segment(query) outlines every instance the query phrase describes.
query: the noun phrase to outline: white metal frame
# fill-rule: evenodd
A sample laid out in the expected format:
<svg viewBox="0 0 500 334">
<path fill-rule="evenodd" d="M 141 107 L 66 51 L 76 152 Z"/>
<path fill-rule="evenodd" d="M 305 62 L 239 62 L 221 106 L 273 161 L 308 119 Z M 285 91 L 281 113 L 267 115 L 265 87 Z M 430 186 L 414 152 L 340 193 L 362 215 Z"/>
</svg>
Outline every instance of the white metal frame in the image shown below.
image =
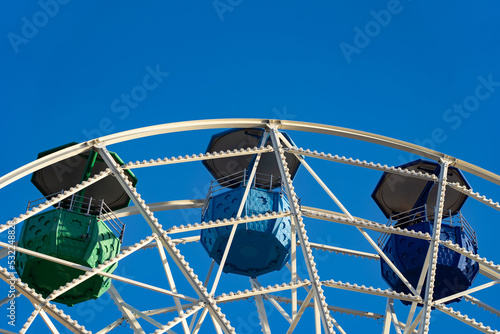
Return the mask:
<svg viewBox="0 0 500 334">
<path fill-rule="evenodd" d="M 266 313 L 265 303 L 269 303 L 290 323 L 287 333 L 291 333 L 309 307 L 313 309 L 314 321 L 309 328 L 317 333 L 347 333 L 329 312 L 337 312 L 384 320 L 381 333 L 391 333 L 391 326 L 396 333 L 429 333 L 432 308 L 485 333 L 494 333 L 494 330 L 443 304 L 448 300 L 462 296 L 468 301 L 500 317 L 500 311 L 472 296 L 474 292 L 486 289 L 500 283 L 500 266 L 447 241 L 440 241 L 442 211 L 447 187 L 457 190 L 500 212 L 500 204 L 457 184 L 446 182 L 447 168 L 454 166 L 500 186 L 500 176 L 466 162 L 420 146 L 365 132 L 326 125 L 293 121 L 256 119 L 223 119 L 170 123 L 122 132 L 75 145 L 41 158 L 0 177 L 0 189 L 37 170 L 92 148 L 99 151 L 108 166 L 107 170 L 98 174 L 0 226 L 0 233 L 106 177 L 115 177 L 131 199 L 135 206 L 115 211 L 118 218 L 140 214 L 151 229 L 151 235 L 128 248 L 122 248 L 120 254 L 96 268 L 90 268 L 15 246 L 17 251 L 82 270 L 82 274 L 79 278 L 56 290 L 45 299 L 19 280 L 15 280 L 16 298 L 27 298 L 35 308 L 22 331 L 31 331 L 31 324 L 40 315 L 50 332 L 57 333 L 54 320 L 76 333 L 89 333 L 86 329 L 57 309 L 51 300 L 94 275 L 99 275 L 171 296 L 173 304 L 157 310 L 139 310 L 126 303 L 115 288 L 111 287 L 108 291 L 123 316 L 98 332 L 107 333 L 126 321 L 135 333 L 142 333 L 141 320 L 153 324 L 159 333 L 174 333 L 173 329 L 187 333 L 198 333 L 207 315 L 211 318 L 215 333 L 236 333 L 219 306 L 228 302 L 254 298 L 263 333 L 271 333 L 273 327 Z M 249 187 L 245 191 L 237 217 L 230 220 L 189 224 L 185 226 L 170 226 L 165 230 L 153 214 L 159 210 L 198 209 L 204 204 L 202 199 L 147 203 L 123 174 L 125 169 L 142 168 L 243 155 L 256 155 L 257 159 L 249 180 L 253 178 L 261 153 L 274 152 L 290 205 L 290 212 L 276 212 L 250 217 L 240 217 Z M 315 158 L 433 181 L 439 185 L 433 234 L 425 234 L 395 227 L 352 216 L 330 188 L 308 164 L 307 159 Z M 291 259 L 289 264 L 290 282 L 264 288 L 257 279 L 250 279 L 250 289 L 232 294 L 215 294 L 232 238 L 238 224 L 287 216 L 291 217 L 292 240 Z M 117 165 L 107 150 L 109 145 L 144 137 L 191 130 L 256 127 L 265 129 L 260 146 L 252 149 L 207 153 L 182 157 L 161 159 Z M 439 177 L 384 165 L 296 148 L 279 132 L 283 129 L 319 133 L 350 138 L 411 152 L 441 163 L 441 173 Z M 383 258 L 406 284 L 412 293 L 404 294 L 385 289 L 361 286 L 329 279 L 321 281 L 312 252 L 312 248 L 377 261 Z M 434 301 L 432 295 L 435 276 L 438 245 L 447 247 L 479 263 L 480 273 L 492 281 L 450 297 Z M 204 282 L 200 281 L 177 247 L 183 243 L 198 242 L 198 234 L 171 239 L 176 233 L 193 232 L 219 226 L 232 226 L 232 233 L 210 291 L 208 286 L 214 266 L 213 262 Z M 418 286 L 413 287 L 391 262 L 365 230 L 406 235 L 430 241 L 426 263 Z M 169 290 L 102 271 L 132 254 L 150 246 L 158 249 Z M 327 224 L 337 223 L 355 227 L 373 248 L 375 253 L 320 244 L 308 241 L 305 218 L 322 220 Z M 298 201 L 285 159 L 285 151 L 295 156 L 342 212 L 299 206 Z M 325 297 L 325 288 L 348 290 L 387 298 L 387 305 L 382 314 L 330 305 Z M 393 303 L 396 298 L 412 302 L 405 324 L 398 320 Z M 302 249 L 302 256 L 308 272 L 308 278 L 302 281 L 297 272 L 297 249 Z M 192 296 L 178 292 L 176 281 L 180 279 L 189 282 L 196 295 Z M 154 314 L 175 313 L 176 318 L 165 325 L 154 319 Z M 0 268 L 0 280 L 12 283 L 12 278 L 4 268 Z M 10 244 L 0 242 L 0 258 L 7 256 Z M 182 277 L 173 277 L 169 262 L 182 271 Z M 425 298 L 419 297 L 425 278 L 426 282 Z M 305 289 L 305 300 L 298 300 L 298 291 Z M 279 303 L 291 304 L 291 313 L 287 312 Z M 287 290 L 290 298 L 275 294 Z M 264 145 L 269 134 L 273 146 Z M 415 316 L 417 305 L 423 305 L 422 310 Z M 0 306 L 8 301 L 4 298 Z"/>
</svg>

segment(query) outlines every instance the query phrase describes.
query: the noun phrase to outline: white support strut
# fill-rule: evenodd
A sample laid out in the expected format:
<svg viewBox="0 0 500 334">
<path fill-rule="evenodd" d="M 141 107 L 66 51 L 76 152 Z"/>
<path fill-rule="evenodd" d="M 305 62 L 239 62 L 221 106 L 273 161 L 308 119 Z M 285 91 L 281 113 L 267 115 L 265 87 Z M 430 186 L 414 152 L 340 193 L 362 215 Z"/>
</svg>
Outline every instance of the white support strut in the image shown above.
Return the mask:
<svg viewBox="0 0 500 334">
<path fill-rule="evenodd" d="M 457 242 L 442 240 L 441 225 L 449 216 L 442 211 L 451 191 L 473 198 L 477 203 L 500 211 L 500 204 L 469 187 L 453 181 L 448 168 L 456 168 L 499 186 L 500 176 L 474 165 L 431 149 L 376 134 L 321 124 L 282 120 L 256 119 L 213 119 L 163 124 L 116 133 L 70 146 L 33 161 L 0 177 L 0 187 L 6 196 L 15 193 L 7 186 L 19 179 L 54 164 L 95 150 L 106 165 L 104 170 L 82 182 L 36 202 L 38 206 L 28 204 L 28 210 L 0 224 L 0 233 L 10 234 L 15 226 L 21 229 L 22 223 L 55 207 L 58 203 L 96 183 L 118 182 L 134 205 L 99 216 L 105 220 L 108 214 L 129 219 L 133 215 L 152 230 L 142 240 L 131 234 L 126 238 L 128 246 L 122 245 L 118 254 L 95 268 L 90 267 L 39 252 L 28 246 L 17 247 L 17 243 L 0 242 L 0 260 L 11 263 L 12 251 L 80 271 L 81 275 L 61 286 L 44 294 L 31 288 L 9 272 L 0 266 L 0 281 L 10 284 L 15 293 L 0 301 L 0 306 L 13 302 L 28 302 L 28 309 L 24 311 L 19 333 L 44 331 L 57 332 L 89 333 L 85 328 L 58 309 L 52 301 L 96 275 L 158 293 L 167 300 L 167 304 L 143 309 L 131 301 L 127 304 L 113 286 L 107 292 L 115 302 L 118 313 L 93 331 L 104 334 L 127 324 L 136 333 L 148 333 L 151 325 L 156 327 L 156 333 L 171 333 L 198 334 L 208 332 L 231 334 L 236 333 L 229 320 L 240 330 L 246 328 L 239 318 L 232 319 L 231 303 L 253 303 L 260 325 L 259 330 L 267 334 L 278 331 L 292 333 L 302 330 L 295 327 L 308 322 L 307 333 L 346 333 L 333 317 L 333 313 L 364 317 L 383 324 L 382 333 L 429 334 L 431 325 L 437 330 L 443 320 L 437 316 L 431 323 L 431 314 L 456 319 L 470 328 L 486 333 L 500 332 L 444 304 L 460 297 L 467 303 L 465 311 L 485 311 L 500 317 L 500 310 L 487 304 L 500 284 L 500 265 L 494 253 L 486 254 L 488 260 Z M 182 167 L 181 163 L 200 164 L 205 160 L 251 156 L 255 163 L 245 176 L 249 176 L 236 218 L 194 222 L 183 214 L 184 220 L 176 218 L 177 213 L 157 214 L 175 218 L 162 226 L 153 213 L 171 210 L 188 210 L 190 216 L 206 208 L 207 199 L 159 198 L 157 203 L 146 203 L 129 180 L 128 169 L 137 169 L 139 173 L 158 168 Z M 347 168 L 362 167 L 366 172 L 384 172 L 421 182 L 433 183 L 435 200 L 433 228 L 429 233 L 417 232 L 403 224 L 386 224 L 350 215 L 348 203 L 341 203 L 342 195 L 321 178 L 321 171 L 312 169 L 312 159 Z M 250 278 L 251 290 L 237 291 L 232 284 L 222 273 L 238 229 L 244 224 L 279 218 L 290 219 L 291 242 L 288 266 L 290 272 L 274 273 L 261 279 L 270 286 L 263 287 L 256 278 Z M 106 149 L 111 145 L 146 137 L 199 130 L 228 128 L 264 130 L 258 147 L 164 158 L 161 154 L 154 159 L 119 164 Z M 342 156 L 339 152 L 324 153 L 295 147 L 280 130 L 298 131 L 345 138 L 396 149 L 437 161 L 441 167 L 438 175 Z M 353 260 L 364 265 L 364 259 L 385 261 L 411 292 L 406 293 L 360 284 L 365 282 L 341 282 L 338 277 L 319 278 L 313 251 L 334 252 L 336 258 L 351 256 L 358 258 Z M 281 191 L 289 200 L 290 210 L 241 217 L 262 154 L 267 154 L 262 159 L 275 158 L 282 181 Z M 437 282 L 437 255 L 442 246 L 479 265 L 479 283 L 460 292 L 443 297 L 433 297 Z M 425 258 L 418 282 L 410 282 L 382 250 L 383 239 L 393 234 L 410 238 L 429 245 L 419 255 Z M 231 232 L 217 271 L 213 260 L 205 278 L 206 266 L 201 265 L 204 282 L 180 253 L 185 249 L 187 258 L 199 244 L 201 230 L 231 226 Z M 160 283 L 153 285 L 105 272 L 111 266 L 130 264 L 128 256 L 157 247 L 158 264 L 166 276 L 159 275 Z M 296 156 L 302 166 L 340 209 L 301 206 L 294 188 L 305 180 L 292 181 L 286 159 Z M 343 248 L 323 243 L 321 235 L 308 235 L 317 243 L 309 242 L 306 227 L 309 223 L 320 225 L 321 229 L 356 228 L 373 249 L 353 246 Z M 388 301 L 385 308 L 362 311 L 328 304 L 325 298 L 334 303 L 336 294 L 345 292 Z M 302 203 L 313 205 L 322 201 L 313 195 L 311 203 L 305 203 L 312 198 L 302 198 Z M 393 302 L 398 299 L 412 306 L 405 309 Z M 174 320 L 162 324 L 156 320 L 170 317 Z M 307 273 L 305 281 L 297 274 L 305 269 Z M 0 333 L 13 334 L 6 328 L 0 328 Z M 475 232 L 466 224 L 466 228 L 475 238 Z M 378 243 L 373 234 L 383 234 Z M 274 327 L 277 316 L 282 327 Z M 272 144 L 264 147 L 270 135 Z M 498 327 L 494 318 L 491 325 Z M 230 313 L 222 313 L 221 307 Z"/>
<path fill-rule="evenodd" d="M 165 232 L 157 220 L 136 191 L 132 184 L 127 178 L 124 172 L 116 163 L 104 145 L 96 147 L 109 168 L 113 170 L 115 177 L 139 210 L 141 214 L 152 230 L 158 237 L 163 246 L 174 261 L 180 270 L 192 287 L 213 317 L 226 334 L 230 333 L 234 333 L 234 328 L 230 326 L 230 322 L 224 317 L 212 296 L 209 295 L 204 287 L 202 282 L 197 279 L 189 265 L 180 255 L 180 251 L 177 250 L 171 239 Z"/>
<path fill-rule="evenodd" d="M 293 189 L 291 177 L 286 168 L 286 160 L 284 155 L 284 151 L 279 142 L 277 129 L 271 126 L 270 131 L 271 138 L 275 152 L 276 158 L 282 179 L 285 180 L 284 184 L 289 201 L 292 214 L 292 218 L 295 222 L 297 227 L 297 233 L 299 237 L 303 254 L 311 282 L 314 299 L 320 304 L 320 313 L 325 333 L 334 333 L 332 319 L 329 313 L 321 285 L 319 277 L 316 270 L 313 256 L 307 240 L 305 238 L 306 233 L 298 205 L 298 201 L 294 192 Z"/>
<path fill-rule="evenodd" d="M 449 161 L 443 160 L 440 165 L 441 166 L 438 187 L 439 185 L 436 201 L 437 202 L 435 207 L 433 232 L 431 242 L 429 246 L 430 260 L 428 268 L 425 290 L 424 304 L 422 310 L 422 318 L 420 321 L 419 330 L 419 334 L 428 334 L 430 323 L 431 309 L 433 305 L 433 295 L 436 276 L 437 265 L 439 246 L 442 219 L 444 207 Z"/>
</svg>

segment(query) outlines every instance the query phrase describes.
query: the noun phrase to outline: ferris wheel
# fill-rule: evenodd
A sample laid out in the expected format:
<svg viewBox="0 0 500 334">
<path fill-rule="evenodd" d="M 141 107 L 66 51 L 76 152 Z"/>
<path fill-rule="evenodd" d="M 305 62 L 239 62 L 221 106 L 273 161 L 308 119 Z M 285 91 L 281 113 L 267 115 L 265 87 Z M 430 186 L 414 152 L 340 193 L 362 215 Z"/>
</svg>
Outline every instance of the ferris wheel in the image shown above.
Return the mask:
<svg viewBox="0 0 500 334">
<path fill-rule="evenodd" d="M 500 211 L 500 204 L 473 190 L 467 175 L 493 185 L 500 185 L 500 176 L 472 164 L 434 150 L 375 134 L 328 125 L 284 120 L 252 119 L 215 119 L 162 124 L 118 133 L 81 143 L 70 143 L 38 154 L 38 159 L 0 177 L 0 193 L 28 176 L 43 198 L 18 198 L 29 203 L 25 213 L 12 212 L 13 218 L 0 226 L 0 232 L 4 237 L 0 243 L 0 277 L 7 293 L 0 303 L 6 314 L 0 333 L 118 332 L 153 333 L 287 333 L 433 333 L 434 320 L 459 324 L 471 332 L 500 333 L 500 312 L 490 300 L 499 300 L 500 261 L 479 255 L 481 241 L 463 209 L 473 202 L 483 210 Z M 176 134 L 184 134 L 207 149 L 171 157 L 153 156 L 145 160 L 125 163 L 123 146 L 138 139 L 161 140 L 152 145 L 168 153 Z M 339 156 L 337 146 L 328 144 L 338 138 L 390 152 L 409 152 L 417 158 L 394 166 L 384 161 L 367 161 L 360 157 Z M 205 179 L 198 197 L 188 197 L 178 188 Z M 369 202 L 373 210 L 360 210 L 345 197 L 355 197 L 357 205 Z M 145 176 L 151 171 L 161 169 L 162 179 Z M 334 173 L 339 184 L 344 179 L 349 196 L 329 175 Z M 369 193 L 358 191 L 361 182 L 372 189 Z M 306 148 L 300 148 L 302 139 L 313 135 Z M 141 188 L 146 179 L 154 186 Z M 164 178 L 176 183 L 171 188 Z"/>
</svg>

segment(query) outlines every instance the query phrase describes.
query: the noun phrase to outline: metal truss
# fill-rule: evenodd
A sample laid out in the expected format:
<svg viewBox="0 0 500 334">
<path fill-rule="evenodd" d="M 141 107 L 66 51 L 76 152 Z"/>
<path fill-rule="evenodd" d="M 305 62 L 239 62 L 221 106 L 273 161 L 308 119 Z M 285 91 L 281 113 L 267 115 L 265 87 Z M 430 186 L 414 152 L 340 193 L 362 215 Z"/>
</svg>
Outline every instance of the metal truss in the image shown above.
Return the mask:
<svg viewBox="0 0 500 334">
<path fill-rule="evenodd" d="M 361 317 L 374 323 L 367 332 L 376 327 L 376 333 L 432 333 L 432 315 L 438 312 L 475 330 L 485 333 L 499 333 L 500 328 L 493 328 L 446 305 L 447 301 L 460 297 L 481 311 L 500 317 L 498 308 L 476 298 L 473 294 L 500 285 L 500 264 L 470 252 L 451 242 L 439 239 L 447 189 L 454 189 L 499 212 L 500 205 L 485 196 L 447 180 L 447 168 L 453 166 L 500 186 L 500 176 L 466 162 L 420 146 L 365 132 L 326 125 L 293 121 L 253 119 L 224 119 L 170 123 L 122 132 L 75 145 L 41 158 L 0 177 L 0 189 L 37 170 L 90 149 L 98 151 L 109 168 L 102 172 L 0 225 L 0 233 L 49 208 L 68 197 L 107 177 L 115 177 L 135 205 L 113 212 L 116 216 L 124 219 L 139 215 L 151 232 L 131 246 L 123 246 L 118 254 L 94 269 L 0 241 L 0 260 L 5 261 L 10 249 L 82 271 L 80 277 L 57 289 L 44 298 L 0 266 L 0 279 L 15 288 L 15 295 L 0 300 L 0 307 L 5 307 L 13 299 L 26 298 L 33 307 L 32 313 L 25 321 L 20 333 L 46 331 L 57 334 L 62 326 L 74 333 L 90 333 L 90 331 L 55 306 L 54 299 L 95 275 L 102 275 L 122 284 L 168 297 L 171 302 L 160 308 L 145 309 L 131 303 L 113 286 L 107 291 L 120 315 L 119 319 L 107 319 L 107 326 L 95 329 L 96 333 L 111 333 L 122 326 L 130 327 L 135 333 L 146 333 L 145 327 L 153 328 L 154 333 L 205 333 L 210 327 L 213 333 L 237 333 L 225 312 L 227 304 L 251 301 L 260 322 L 259 331 L 265 333 L 298 332 L 297 328 L 307 322 L 310 333 L 348 333 L 359 332 L 341 324 L 345 316 Z M 249 179 L 255 175 L 260 157 L 265 153 L 274 153 L 290 206 L 289 210 L 242 217 L 242 211 L 249 189 L 248 185 L 236 218 L 182 224 L 156 217 L 155 213 L 171 210 L 199 210 L 203 205 L 204 199 L 172 200 L 147 204 L 148 193 L 140 194 L 123 173 L 125 169 L 145 168 L 246 155 L 256 156 L 256 161 Z M 422 233 L 351 215 L 332 184 L 327 185 L 311 166 L 315 159 L 430 181 L 438 184 L 433 233 Z M 221 282 L 222 273 L 237 225 L 289 216 L 291 220 L 291 257 L 287 267 L 286 279 L 267 286 L 262 285 L 259 279 L 253 278 L 239 290 L 229 292 Z M 230 151 L 203 153 L 168 158 L 160 157 L 118 165 L 106 149 L 110 145 L 144 137 L 194 130 L 259 127 L 265 130 L 258 147 Z M 283 129 L 350 138 L 414 153 L 439 162 L 442 174 L 436 176 L 372 162 L 294 147 L 281 133 Z M 388 289 L 341 281 L 334 276 L 324 277 L 314 255 L 327 252 L 349 257 L 354 261 L 385 261 L 408 287 L 410 294 Z M 480 264 L 480 273 L 487 282 L 446 298 L 432 300 L 438 247 L 446 247 Z M 413 287 L 367 232 L 395 234 L 428 241 L 429 247 L 419 283 Z M 182 252 L 184 245 L 199 242 L 201 229 L 231 225 L 231 234 L 219 267 L 212 261 L 208 272 L 188 263 Z M 163 273 L 164 284 L 156 285 L 105 272 L 106 268 L 122 262 L 132 255 L 140 259 L 145 249 L 157 249 Z M 285 154 L 293 154 L 338 209 L 310 207 L 299 204 L 299 192 L 289 173 Z M 321 224 L 326 229 L 337 226 L 355 229 L 372 250 L 343 248 L 315 240 L 317 236 L 306 231 L 312 222 Z M 385 308 L 368 311 L 369 305 L 360 305 L 356 308 L 342 306 L 342 300 L 333 297 L 339 290 L 371 296 L 385 301 Z M 398 299 L 412 304 L 404 312 L 395 306 Z M 276 317 L 282 318 L 288 327 L 274 327 Z M 307 277 L 300 277 L 298 265 L 306 266 Z M 10 333 L 8 328 L 0 326 L 0 333 Z M 44 329 L 34 327 L 34 322 L 44 324 Z M 269 309 L 277 311 L 278 315 L 271 318 Z M 269 136 L 273 145 L 264 145 Z M 200 256 L 208 258 L 200 246 Z M 425 282 L 425 298 L 420 297 Z"/>
</svg>

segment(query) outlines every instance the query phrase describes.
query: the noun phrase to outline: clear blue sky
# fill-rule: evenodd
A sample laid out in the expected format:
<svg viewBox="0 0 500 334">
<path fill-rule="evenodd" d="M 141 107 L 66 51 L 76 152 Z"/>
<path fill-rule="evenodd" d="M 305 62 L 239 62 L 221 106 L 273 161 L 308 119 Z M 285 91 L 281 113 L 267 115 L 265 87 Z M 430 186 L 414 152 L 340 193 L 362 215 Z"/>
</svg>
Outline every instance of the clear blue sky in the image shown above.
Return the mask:
<svg viewBox="0 0 500 334">
<path fill-rule="evenodd" d="M 5 4 L 0 16 L 0 97 L 3 119 L 0 130 L 3 155 L 0 176 L 35 159 L 38 152 L 73 141 L 80 142 L 99 136 L 143 126 L 187 120 L 221 118 L 276 118 L 322 123 L 367 131 L 430 147 L 500 174 L 497 150 L 500 103 L 500 38 L 499 3 L 495 1 L 442 1 L 406 0 L 269 4 L 245 0 L 228 0 L 185 2 L 89 2 L 42 0 Z M 166 169 L 152 175 L 138 170 L 139 188 L 149 202 L 188 198 L 201 198 L 211 176 L 200 166 Z M 374 171 L 356 178 L 357 169 L 314 163 L 319 173 L 339 195 L 354 215 L 386 222 L 369 196 L 380 175 Z M 166 137 L 160 144 L 144 147 L 149 141 L 111 147 L 126 161 L 203 152 L 212 132 L 206 131 L 193 136 Z M 348 141 L 322 137 L 326 142 L 291 133 L 298 146 L 395 165 L 409 160 L 409 154 L 376 149 Z M 478 232 L 480 255 L 499 263 L 496 244 L 499 213 L 469 201 L 464 208 L 466 216 Z M 333 254 L 319 254 L 323 267 L 334 268 L 323 277 L 386 287 L 378 275 L 378 264 L 369 264 L 363 275 L 349 273 L 365 266 L 364 260 L 343 259 Z M 0 190 L 2 202 L 1 218 L 3 222 L 22 213 L 28 200 L 38 198 L 39 194 L 26 178 Z M 94 331 L 107 323 L 92 317 L 100 307 L 114 309 L 108 299 L 100 303 L 68 309 L 69 314 L 80 314 L 86 327 Z M 242 333 L 259 333 L 246 316 L 249 303 L 228 304 L 233 326 L 241 325 Z M 358 247 L 370 251 L 369 245 L 357 235 L 348 243 L 349 229 L 341 229 L 337 234 L 329 232 L 322 238 L 340 247 Z M 434 311 L 431 332 L 457 331 L 465 334 L 472 330 L 443 314 Z M 328 296 L 330 304 L 364 309 L 374 298 L 358 301 L 345 292 L 334 291 Z M 349 333 L 360 333 L 360 327 L 375 328 L 377 322 L 333 314 Z M 469 176 L 472 187 L 499 202 L 500 190 Z M 201 255 L 192 262 L 199 265 L 201 278 L 209 262 L 198 244 L 188 250 Z M 145 308 L 137 290 L 123 288 L 122 293 L 136 308 Z M 306 170 L 301 168 L 297 179 L 305 194 L 314 194 L 314 186 L 309 186 Z M 499 328 L 500 320 L 480 311 L 478 320 Z M 323 197 L 308 199 L 308 204 L 334 209 Z M 479 297 L 499 300 L 500 289 L 494 288 Z M 165 226 L 188 218 L 179 214 L 165 217 Z M 26 319 L 32 310 L 28 303 L 20 310 L 19 319 Z M 311 229 L 321 235 L 321 224 L 311 220 Z M 385 305 L 375 298 L 378 313 L 383 313 Z M 280 315 L 275 311 L 272 317 L 279 324 L 275 332 L 280 332 Z M 120 316 L 115 309 L 110 312 L 109 323 Z M 35 324 L 42 334 L 46 329 L 39 318 Z M 1 311 L 0 328 L 8 329 Z M 184 182 L 172 179 L 183 172 Z M 160 271 L 157 283 L 166 284 Z M 139 281 L 145 274 L 134 272 Z M 132 219 L 129 225 L 144 223 Z"/>
</svg>

